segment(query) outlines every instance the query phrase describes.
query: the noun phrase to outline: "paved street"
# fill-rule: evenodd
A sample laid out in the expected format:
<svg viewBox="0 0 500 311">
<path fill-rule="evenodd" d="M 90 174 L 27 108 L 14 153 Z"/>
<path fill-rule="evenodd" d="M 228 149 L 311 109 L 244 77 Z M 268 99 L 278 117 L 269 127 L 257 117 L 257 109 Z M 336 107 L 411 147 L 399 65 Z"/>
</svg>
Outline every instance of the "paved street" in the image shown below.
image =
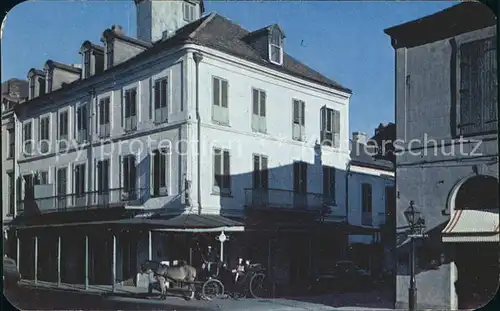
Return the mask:
<svg viewBox="0 0 500 311">
<path fill-rule="evenodd" d="M 377 293 L 358 293 L 332 294 L 312 297 L 281 299 L 216 299 L 212 301 L 197 300 L 187 301 L 179 297 L 169 296 L 166 300 L 134 298 L 123 296 L 112 296 L 106 297 L 101 295 L 82 293 L 37 289 L 24 287 L 15 293 L 7 293 L 8 298 L 18 309 L 25 310 L 81 309 L 116 310 L 226 310 L 243 310 L 247 311 L 258 310 L 288 311 L 309 310 L 377 310 L 388 309 L 388 306 L 376 301 Z"/>
</svg>

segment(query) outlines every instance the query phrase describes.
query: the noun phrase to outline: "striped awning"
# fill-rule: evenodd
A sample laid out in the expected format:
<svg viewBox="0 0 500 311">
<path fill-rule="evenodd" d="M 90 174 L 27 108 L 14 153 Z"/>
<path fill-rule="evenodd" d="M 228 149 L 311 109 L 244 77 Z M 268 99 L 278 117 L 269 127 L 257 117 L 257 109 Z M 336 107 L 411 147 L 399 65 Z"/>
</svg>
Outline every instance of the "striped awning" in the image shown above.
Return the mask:
<svg viewBox="0 0 500 311">
<path fill-rule="evenodd" d="M 470 210 L 464 209 L 455 211 L 447 225 L 442 232 L 442 242 L 499 242 L 499 209 L 477 210 Z"/>
</svg>

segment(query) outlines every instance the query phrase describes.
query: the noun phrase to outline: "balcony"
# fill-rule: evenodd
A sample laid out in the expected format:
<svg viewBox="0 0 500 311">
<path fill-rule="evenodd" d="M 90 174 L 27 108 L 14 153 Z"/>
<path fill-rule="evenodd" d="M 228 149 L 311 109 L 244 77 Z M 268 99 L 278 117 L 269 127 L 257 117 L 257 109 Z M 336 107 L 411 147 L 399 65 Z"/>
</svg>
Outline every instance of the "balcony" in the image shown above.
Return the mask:
<svg viewBox="0 0 500 311">
<path fill-rule="evenodd" d="M 326 207 L 324 206 L 332 205 L 332 201 L 322 194 L 314 193 L 308 193 L 300 194 L 290 190 L 272 189 L 261 189 L 247 188 L 245 191 L 245 206 L 248 208 L 287 209 L 309 211 L 319 211 Z"/>
<path fill-rule="evenodd" d="M 128 192 L 121 188 L 117 189 L 112 189 L 105 191 L 86 192 L 81 194 L 69 194 L 46 197 L 27 199 L 19 202 L 18 209 L 18 213 L 22 213 L 27 208 L 38 208 L 42 213 L 47 212 L 60 212 L 72 210 L 81 210 L 97 208 L 107 208 L 128 205 L 142 205 L 149 196 L 149 190 L 145 189 L 138 189 Z"/>
</svg>

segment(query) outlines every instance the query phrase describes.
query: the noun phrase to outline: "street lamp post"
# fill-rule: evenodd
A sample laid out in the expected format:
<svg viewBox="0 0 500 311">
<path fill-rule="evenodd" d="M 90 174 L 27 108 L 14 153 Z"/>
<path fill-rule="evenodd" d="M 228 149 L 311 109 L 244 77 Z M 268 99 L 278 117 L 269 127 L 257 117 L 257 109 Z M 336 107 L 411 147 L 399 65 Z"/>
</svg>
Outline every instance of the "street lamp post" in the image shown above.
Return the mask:
<svg viewBox="0 0 500 311">
<path fill-rule="evenodd" d="M 404 214 L 407 221 L 409 225 L 409 236 L 411 245 L 410 264 L 410 282 L 408 292 L 408 298 L 409 310 L 413 311 L 416 310 L 417 302 L 417 291 L 415 275 L 415 239 L 418 238 L 424 237 L 425 222 L 424 218 L 420 216 L 420 212 L 415 209 L 414 201 L 410 201 L 409 207 L 405 210 Z"/>
</svg>

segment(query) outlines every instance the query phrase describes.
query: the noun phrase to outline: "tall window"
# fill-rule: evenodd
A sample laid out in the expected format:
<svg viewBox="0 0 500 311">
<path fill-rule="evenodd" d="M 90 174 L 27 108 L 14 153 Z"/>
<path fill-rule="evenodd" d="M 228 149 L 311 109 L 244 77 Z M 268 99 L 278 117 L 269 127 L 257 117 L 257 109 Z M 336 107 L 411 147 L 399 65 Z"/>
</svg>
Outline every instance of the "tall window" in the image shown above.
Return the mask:
<svg viewBox="0 0 500 311">
<path fill-rule="evenodd" d="M 324 145 L 338 148 L 340 145 L 340 112 L 336 110 L 324 107 L 321 110 L 321 144 Z"/>
<path fill-rule="evenodd" d="M 229 124 L 228 113 L 228 82 L 220 78 L 213 77 L 213 97 L 212 116 L 212 120 L 216 123 L 225 124 L 225 125 Z"/>
<path fill-rule="evenodd" d="M 124 199 L 130 199 L 134 198 L 135 194 L 136 186 L 136 158 L 134 155 L 130 155 L 123 158 L 123 187 Z"/>
<path fill-rule="evenodd" d="M 166 148 L 161 150 L 155 150 L 153 153 L 152 178 L 153 176 L 153 196 L 166 195 L 167 193 L 167 177 L 168 151 Z"/>
<path fill-rule="evenodd" d="M 293 140 L 303 141 L 305 138 L 305 102 L 303 101 L 294 99 L 293 102 L 293 127 L 292 132 Z"/>
<path fill-rule="evenodd" d="M 496 37 L 484 39 L 462 44 L 460 48 L 460 123 L 459 121 L 460 134 L 465 135 L 470 135 L 494 132 L 497 132 L 498 122 L 497 99 L 497 80 Z"/>
<path fill-rule="evenodd" d="M 50 120 L 49 115 L 45 117 L 40 119 L 40 143 L 41 153 L 46 153 L 47 151 L 48 153 L 50 136 L 49 137 L 50 131 Z"/>
<path fill-rule="evenodd" d="M 268 189 L 268 161 L 267 157 L 260 155 L 254 155 L 253 158 L 253 188 L 256 189 Z"/>
<path fill-rule="evenodd" d="M 10 158 L 14 157 L 15 142 L 14 129 L 9 129 L 8 132 L 8 145 L 9 143 L 8 150 L 8 158 Z"/>
<path fill-rule="evenodd" d="M 136 112 L 137 106 L 137 90 L 134 88 L 125 91 L 124 106 L 124 115 L 125 131 L 131 131 L 137 129 L 137 117 Z"/>
<path fill-rule="evenodd" d="M 32 153 L 32 143 L 33 145 L 32 136 L 32 123 L 31 121 L 26 123 L 23 126 L 23 144 L 24 152 L 23 152 L 25 156 L 30 156 Z"/>
<path fill-rule="evenodd" d="M 49 183 L 48 180 L 48 171 L 39 171 L 37 175 L 37 177 L 36 184 L 41 185 L 47 185 Z"/>
<path fill-rule="evenodd" d="M 77 118 L 77 134 L 76 132 L 77 138 L 76 136 L 78 143 L 82 143 L 87 141 L 87 128 L 88 122 L 87 109 L 87 105 L 82 105 L 77 108 L 76 120 Z"/>
<path fill-rule="evenodd" d="M 230 164 L 230 156 L 229 151 L 220 149 L 215 147 L 214 152 L 214 191 L 218 193 L 222 193 L 227 194 L 231 192 L 231 187 Z"/>
<path fill-rule="evenodd" d="M 335 203 L 335 167 L 323 166 L 323 193 L 325 197 L 326 201 L 327 199 L 329 203 Z"/>
<path fill-rule="evenodd" d="M 282 65 L 283 61 L 283 38 L 281 33 L 278 28 L 277 30 L 275 27 L 270 35 L 269 40 L 269 51 L 270 61 L 278 65 Z"/>
<path fill-rule="evenodd" d="M 111 98 L 108 97 L 104 98 L 99 101 L 98 114 L 99 124 L 98 133 L 100 138 L 105 138 L 110 136 L 110 99 Z"/>
<path fill-rule="evenodd" d="M 307 163 L 305 162 L 294 162 L 294 166 L 293 164 L 294 170 L 293 176 L 294 184 L 294 192 L 298 194 L 303 194 L 307 193 Z"/>
<path fill-rule="evenodd" d="M 67 190 L 67 168 L 61 168 L 57 170 L 57 187 L 58 205 L 58 209 L 62 209 L 66 208 L 67 204 L 67 196 L 66 198 Z"/>
<path fill-rule="evenodd" d="M 108 193 L 109 189 L 109 161 L 108 159 L 97 162 L 97 185 L 98 193 Z"/>
<path fill-rule="evenodd" d="M 166 122 L 168 118 L 168 82 L 167 78 L 163 78 L 155 81 L 154 90 L 154 96 L 155 118 L 156 123 Z"/>
<path fill-rule="evenodd" d="M 15 185 L 14 174 L 13 172 L 9 172 L 8 175 L 8 189 L 9 211 L 9 215 L 14 215 L 15 209 L 15 202 L 14 198 L 15 194 Z"/>
<path fill-rule="evenodd" d="M 90 77 L 91 71 L 91 62 L 90 64 L 91 59 L 91 55 L 90 50 L 88 50 L 84 52 L 84 78 L 86 78 Z"/>
<path fill-rule="evenodd" d="M 362 224 L 366 225 L 370 225 L 372 222 L 372 189 L 371 185 L 367 183 L 363 183 L 362 186 Z"/>
<path fill-rule="evenodd" d="M 62 150 L 66 149 L 67 145 L 68 137 L 68 111 L 64 111 L 59 114 L 59 146 L 60 150 Z"/>
<path fill-rule="evenodd" d="M 79 164 L 74 166 L 74 192 L 77 197 L 82 196 L 85 192 L 85 175 L 86 171 L 85 168 L 85 164 Z"/>
<path fill-rule="evenodd" d="M 252 127 L 253 131 L 264 133 L 266 132 L 266 92 L 262 90 L 252 89 Z"/>
<path fill-rule="evenodd" d="M 194 21 L 196 18 L 196 6 L 190 3 L 184 2 L 183 5 L 183 17 L 185 21 L 190 22 Z"/>
</svg>

